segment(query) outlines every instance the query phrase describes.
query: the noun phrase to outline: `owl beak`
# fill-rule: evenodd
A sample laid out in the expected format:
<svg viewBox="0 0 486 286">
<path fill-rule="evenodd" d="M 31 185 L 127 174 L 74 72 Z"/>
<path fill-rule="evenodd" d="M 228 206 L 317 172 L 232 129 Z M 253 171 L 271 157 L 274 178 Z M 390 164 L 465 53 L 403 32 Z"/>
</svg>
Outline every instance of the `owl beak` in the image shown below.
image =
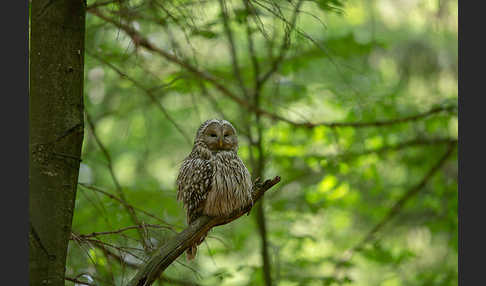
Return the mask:
<svg viewBox="0 0 486 286">
<path fill-rule="evenodd" d="M 219 140 L 219 147 L 221 148 L 223 146 L 223 142 L 221 138 Z"/>
</svg>

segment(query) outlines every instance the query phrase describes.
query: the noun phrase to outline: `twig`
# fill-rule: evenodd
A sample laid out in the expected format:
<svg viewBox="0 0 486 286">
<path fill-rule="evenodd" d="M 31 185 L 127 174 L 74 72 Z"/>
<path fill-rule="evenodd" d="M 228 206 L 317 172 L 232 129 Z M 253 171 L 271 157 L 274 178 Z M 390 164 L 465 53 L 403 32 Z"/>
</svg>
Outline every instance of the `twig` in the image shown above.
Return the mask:
<svg viewBox="0 0 486 286">
<path fill-rule="evenodd" d="M 81 183 L 77 183 L 87 189 L 97 192 L 98 192 L 114 200 L 119 202 L 125 206 L 131 208 L 144 214 L 160 222 L 165 224 L 167 228 L 175 232 L 175 230 L 172 225 L 166 222 L 160 218 L 155 215 L 135 206 L 129 204 L 125 201 L 107 192 L 93 186 L 88 185 Z"/>
<path fill-rule="evenodd" d="M 417 138 L 406 141 L 392 145 L 387 145 L 377 148 L 372 148 L 357 152 L 349 151 L 336 154 L 314 154 L 304 155 L 300 157 L 306 158 L 327 159 L 334 159 L 345 160 L 361 156 L 372 154 L 380 154 L 392 151 L 395 151 L 407 148 L 418 146 L 429 146 L 445 144 L 453 144 L 457 143 L 457 139 L 449 138 L 433 138 L 429 139 Z M 284 158 L 290 156 L 276 156 Z"/>
<path fill-rule="evenodd" d="M 298 127 L 314 128 L 320 126 L 324 126 L 332 128 L 345 127 L 363 128 L 368 127 L 380 127 L 387 126 L 409 122 L 417 121 L 435 114 L 443 112 L 450 112 L 456 109 L 456 106 L 442 106 L 440 107 L 436 107 L 426 112 L 417 114 L 415 115 L 386 120 L 381 120 L 365 122 L 356 121 L 354 122 L 322 122 L 318 123 L 304 122 L 295 122 L 278 115 L 268 112 L 259 110 L 255 110 L 256 113 L 260 113 L 270 118 L 277 120 L 283 121 L 292 125 Z"/>
<path fill-rule="evenodd" d="M 119 76 L 128 80 L 134 84 L 138 88 L 142 90 L 156 105 L 159 109 L 169 121 L 181 134 L 185 140 L 188 144 L 192 145 L 192 141 L 189 137 L 179 125 L 170 115 L 157 98 L 153 93 L 154 90 L 145 87 L 139 82 L 134 79 L 109 62 L 98 56 L 94 54 L 87 52 L 87 54 L 98 60 L 119 74 Z"/>
<path fill-rule="evenodd" d="M 354 253 L 362 249 L 369 242 L 374 239 L 376 233 L 380 231 L 386 224 L 400 212 L 405 204 L 412 198 L 417 195 L 420 191 L 434 175 L 445 163 L 449 157 L 450 157 L 456 146 L 456 142 L 451 142 L 448 147 L 445 153 L 433 166 L 426 174 L 419 183 L 410 189 L 398 200 L 381 220 L 353 247 L 349 249 L 343 254 L 342 258 L 338 261 L 336 270 L 340 268 L 338 267 L 351 259 Z"/>
<path fill-rule="evenodd" d="M 94 244 L 94 247 L 96 247 L 103 251 L 107 256 L 111 257 L 117 261 L 122 265 L 128 266 L 129 267 L 133 269 L 137 269 L 142 266 L 142 264 L 138 264 L 125 260 L 124 258 L 117 254 L 111 251 L 110 249 L 106 248 L 102 245 L 98 244 Z M 169 277 L 163 275 L 158 278 L 161 280 L 172 284 L 186 286 L 198 286 L 199 284 L 195 282 L 182 280 Z"/>
<path fill-rule="evenodd" d="M 292 31 L 294 30 L 297 19 L 300 6 L 303 4 L 304 0 L 299 0 L 295 8 L 290 22 L 286 26 L 284 37 L 283 37 L 278 56 L 272 63 L 270 70 L 268 71 L 259 78 L 257 84 L 257 89 L 261 88 L 264 84 L 270 77 L 274 73 L 275 73 L 282 62 L 290 46 L 290 36 Z"/>
<path fill-rule="evenodd" d="M 142 226 L 130 226 L 122 228 L 117 230 L 111 231 L 97 232 L 93 232 L 89 234 L 76 234 L 81 238 L 87 238 L 100 236 L 104 235 L 108 235 L 121 233 L 125 231 L 134 229 L 150 227 L 151 228 L 168 228 L 168 227 L 160 225 L 149 224 L 145 224 Z"/>
<path fill-rule="evenodd" d="M 249 53 L 253 68 L 254 81 L 255 89 L 256 91 L 258 88 L 258 81 L 260 74 L 260 68 L 259 63 L 257 58 L 253 40 L 251 28 L 249 20 L 249 16 L 247 16 L 246 18 L 245 16 L 246 24 L 246 34 L 248 43 L 248 47 Z M 242 0 L 244 4 L 246 12 L 248 15 L 252 15 L 251 11 L 250 10 L 250 5 L 249 0 Z"/>
<path fill-rule="evenodd" d="M 251 210 L 252 204 L 241 210 L 236 211 L 227 217 L 212 217 L 204 216 L 200 217 L 192 223 L 185 229 L 164 245 L 158 249 L 144 266 L 140 268 L 134 278 L 130 281 L 129 286 L 150 286 L 157 278 L 174 260 L 203 235 L 213 227 L 229 223 Z M 265 181 L 263 184 L 255 183 L 253 187 L 252 197 L 254 202 L 258 201 L 262 197 L 265 192 L 280 181 L 280 177 L 276 176 L 274 179 Z"/>
<path fill-rule="evenodd" d="M 244 96 L 248 98 L 248 92 L 242 78 L 240 71 L 236 49 L 232 32 L 229 22 L 227 9 L 226 5 L 225 0 L 219 0 L 219 3 L 222 15 L 223 21 L 224 30 L 229 43 L 229 47 L 231 55 L 232 65 L 234 75 L 238 82 L 242 91 Z"/>
<path fill-rule="evenodd" d="M 403 142 L 393 145 L 388 145 L 378 148 L 369 149 L 359 152 L 355 152 L 343 153 L 336 156 L 342 158 L 356 157 L 370 154 L 374 153 L 379 154 L 391 151 L 394 151 L 416 146 L 426 146 L 444 144 L 453 144 L 457 143 L 457 139 L 449 138 L 437 138 L 427 139 L 417 138 L 419 139 L 414 139 Z"/>
<path fill-rule="evenodd" d="M 170 62 L 174 63 L 182 67 L 194 75 L 200 78 L 205 80 L 214 85 L 216 89 L 217 89 L 225 95 L 231 98 L 235 101 L 239 103 L 244 105 L 245 101 L 240 98 L 229 90 L 223 84 L 219 83 L 219 80 L 209 73 L 198 69 L 187 62 L 166 51 L 155 46 L 147 39 L 140 34 L 134 29 L 127 25 L 119 23 L 107 16 L 102 13 L 97 9 L 88 9 L 87 12 L 91 13 L 108 22 L 112 24 L 122 30 L 129 36 L 131 37 L 135 44 L 144 48 L 150 51 L 157 53 Z"/>
<path fill-rule="evenodd" d="M 194 75 L 212 84 L 218 91 L 249 111 L 258 114 L 263 115 L 271 119 L 282 121 L 297 127 L 313 128 L 318 126 L 337 127 L 354 127 L 354 128 L 387 126 L 406 122 L 415 121 L 429 116 L 433 114 L 445 111 L 450 111 L 456 108 L 455 106 L 441 107 L 434 108 L 427 112 L 407 117 L 388 120 L 383 120 L 368 122 L 322 122 L 318 123 L 304 122 L 295 122 L 284 117 L 260 108 L 233 93 L 221 83 L 222 80 L 205 71 L 200 70 L 189 63 L 180 59 L 174 55 L 155 46 L 135 30 L 129 26 L 118 22 L 103 14 L 97 9 L 88 9 L 87 11 L 114 25 L 125 32 L 137 45 L 160 55 L 167 60 L 178 65 Z"/>
<path fill-rule="evenodd" d="M 109 171 L 113 181 L 115 185 L 115 189 L 119 196 L 122 201 L 127 202 L 126 198 L 120 184 L 119 183 L 117 178 L 114 173 L 111 157 L 109 153 L 97 135 L 95 131 L 95 127 L 90 116 L 87 112 L 86 115 L 87 121 L 93 136 L 97 144 L 102 151 L 107 161 Z M 134 211 L 133 207 L 132 207 L 126 203 L 123 204 L 131 219 L 133 223 L 137 225 L 141 225 L 141 224 L 136 215 Z M 145 250 L 148 252 L 149 250 L 144 233 L 141 229 L 137 229 L 142 241 Z"/>
<path fill-rule="evenodd" d="M 74 235 L 74 232 L 72 236 L 72 238 L 76 237 L 76 240 L 85 243 L 90 243 L 90 245 L 97 245 L 110 247 L 122 252 L 124 252 L 136 258 L 141 261 L 145 261 L 142 258 L 131 252 L 128 250 L 137 251 L 144 251 L 143 249 L 125 246 L 119 246 L 96 239 L 86 238 L 82 238 L 78 236 Z"/>
</svg>

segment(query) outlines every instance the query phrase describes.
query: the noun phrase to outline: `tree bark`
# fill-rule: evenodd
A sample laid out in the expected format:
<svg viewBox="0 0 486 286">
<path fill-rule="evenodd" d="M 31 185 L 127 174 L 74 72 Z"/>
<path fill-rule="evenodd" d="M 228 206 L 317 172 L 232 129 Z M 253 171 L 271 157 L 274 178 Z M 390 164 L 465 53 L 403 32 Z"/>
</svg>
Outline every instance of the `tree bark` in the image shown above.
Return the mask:
<svg viewBox="0 0 486 286">
<path fill-rule="evenodd" d="M 64 285 L 64 278 L 67 250 L 72 221 L 84 131 L 84 113 L 83 96 L 85 17 L 86 4 L 84 0 L 57 1 L 53 0 L 37 0 L 31 2 L 31 15 L 29 89 L 29 213 L 30 220 L 29 241 L 29 275 L 30 285 Z"/>
</svg>

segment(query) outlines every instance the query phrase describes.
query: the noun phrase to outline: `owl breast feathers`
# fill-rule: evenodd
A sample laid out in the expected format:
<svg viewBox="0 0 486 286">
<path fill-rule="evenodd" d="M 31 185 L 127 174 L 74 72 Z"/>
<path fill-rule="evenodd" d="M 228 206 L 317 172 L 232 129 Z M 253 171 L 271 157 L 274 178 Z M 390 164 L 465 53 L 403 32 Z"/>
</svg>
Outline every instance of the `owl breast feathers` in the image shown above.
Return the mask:
<svg viewBox="0 0 486 286">
<path fill-rule="evenodd" d="M 204 122 L 198 130 L 192 151 L 184 161 L 180 169 L 177 181 L 178 190 L 177 199 L 183 202 L 187 212 L 187 222 L 191 223 L 201 215 L 218 216 L 224 216 L 251 203 L 251 177 L 246 167 L 237 154 L 238 145 L 235 128 L 228 121 L 212 119 Z"/>
</svg>

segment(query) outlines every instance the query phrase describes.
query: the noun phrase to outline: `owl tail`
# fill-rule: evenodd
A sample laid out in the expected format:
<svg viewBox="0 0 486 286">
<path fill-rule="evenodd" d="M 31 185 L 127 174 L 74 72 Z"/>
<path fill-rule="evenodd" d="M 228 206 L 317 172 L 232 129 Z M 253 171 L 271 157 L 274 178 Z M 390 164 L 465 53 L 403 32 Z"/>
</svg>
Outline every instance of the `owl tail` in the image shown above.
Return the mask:
<svg viewBox="0 0 486 286">
<path fill-rule="evenodd" d="M 197 251 L 197 246 L 195 245 L 193 245 L 187 249 L 186 252 L 186 256 L 187 260 L 193 260 L 195 258 Z"/>
<path fill-rule="evenodd" d="M 196 243 L 189 247 L 186 251 L 186 256 L 187 260 L 192 260 L 195 258 L 197 251 L 197 247 L 203 242 L 206 237 L 208 233 L 207 232 L 202 236 L 201 236 L 200 240 Z"/>
</svg>

